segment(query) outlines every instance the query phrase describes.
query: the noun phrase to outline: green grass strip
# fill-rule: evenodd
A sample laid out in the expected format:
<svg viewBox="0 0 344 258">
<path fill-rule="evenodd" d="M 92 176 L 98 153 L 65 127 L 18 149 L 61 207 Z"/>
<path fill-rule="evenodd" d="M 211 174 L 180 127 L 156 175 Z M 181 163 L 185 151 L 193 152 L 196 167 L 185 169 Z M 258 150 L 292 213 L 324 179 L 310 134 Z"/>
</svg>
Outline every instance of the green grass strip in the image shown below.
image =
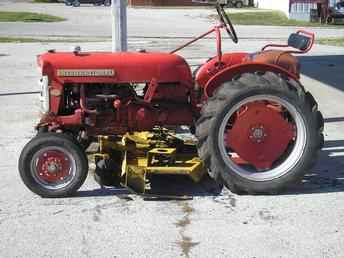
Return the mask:
<svg viewBox="0 0 344 258">
<path fill-rule="evenodd" d="M 26 12 L 10 12 L 0 11 L 0 22 L 58 22 L 65 21 L 65 19 L 61 17 L 54 16 L 45 14 Z"/>
<path fill-rule="evenodd" d="M 318 45 L 319 44 L 333 46 L 337 46 L 344 47 L 344 37 L 340 37 L 338 38 L 321 38 L 317 40 Z"/>
<path fill-rule="evenodd" d="M 330 25 L 318 23 L 315 23 L 290 19 L 282 12 L 278 11 L 258 11 L 256 12 L 252 11 L 250 12 L 228 13 L 229 16 L 234 25 L 252 25 L 275 26 L 290 26 L 313 27 L 328 27 L 339 26 L 337 25 Z"/>
<path fill-rule="evenodd" d="M 40 38 L 39 38 L 19 37 L 0 37 L 0 43 L 73 43 L 92 42 L 101 42 L 108 41 L 111 39 L 102 38 L 96 39 L 98 38 L 78 38 L 80 39 L 74 38 L 76 39 L 70 38 L 55 38 L 57 39 L 51 38 L 46 39 Z"/>
<path fill-rule="evenodd" d="M 32 2 L 39 3 L 58 3 L 58 1 L 56 0 L 35 0 Z"/>
</svg>

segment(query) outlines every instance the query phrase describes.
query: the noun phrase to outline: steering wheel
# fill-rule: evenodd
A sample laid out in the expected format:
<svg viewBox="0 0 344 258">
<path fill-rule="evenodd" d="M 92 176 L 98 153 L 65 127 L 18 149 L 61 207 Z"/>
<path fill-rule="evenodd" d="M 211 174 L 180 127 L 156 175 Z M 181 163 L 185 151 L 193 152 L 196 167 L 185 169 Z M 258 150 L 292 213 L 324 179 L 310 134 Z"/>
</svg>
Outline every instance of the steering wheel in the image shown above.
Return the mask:
<svg viewBox="0 0 344 258">
<path fill-rule="evenodd" d="M 232 40 L 234 43 L 238 43 L 238 38 L 236 32 L 232 23 L 224 10 L 223 6 L 219 4 L 217 4 L 216 7 L 216 9 L 220 18 L 220 20 L 225 26 L 225 28 L 229 36 Z"/>
</svg>

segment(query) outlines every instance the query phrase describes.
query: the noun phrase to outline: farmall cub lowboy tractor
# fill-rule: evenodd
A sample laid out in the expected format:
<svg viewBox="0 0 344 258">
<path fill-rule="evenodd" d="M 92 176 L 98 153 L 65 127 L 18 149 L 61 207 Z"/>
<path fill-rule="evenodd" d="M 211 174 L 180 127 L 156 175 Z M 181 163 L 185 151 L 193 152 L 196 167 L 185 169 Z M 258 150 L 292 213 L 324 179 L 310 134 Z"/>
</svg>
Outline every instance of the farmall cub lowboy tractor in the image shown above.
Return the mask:
<svg viewBox="0 0 344 258">
<path fill-rule="evenodd" d="M 208 174 L 219 186 L 224 185 L 233 192 L 250 194 L 265 193 L 276 193 L 300 180 L 313 167 L 323 143 L 323 118 L 313 97 L 300 83 L 300 66 L 293 54 L 309 52 L 314 42 L 314 34 L 303 31 L 291 34 L 287 45 L 268 45 L 256 53 L 221 53 L 221 32 L 225 30 L 234 43 L 239 42 L 235 30 L 221 3 L 217 2 L 216 7 L 220 21 L 213 29 L 170 53 L 136 52 L 110 53 L 104 52 L 56 52 L 52 50 L 38 57 L 38 64 L 42 72 L 41 87 L 42 116 L 36 127 L 38 133 L 24 148 L 19 159 L 19 169 L 22 180 L 31 191 L 43 197 L 60 197 L 73 195 L 86 179 L 89 166 L 85 150 L 90 140 L 97 140 L 99 148 L 93 156 L 96 165 L 95 177 L 101 184 L 127 187 L 139 193 L 144 193 L 150 186 L 150 180 L 156 174 L 172 174 L 187 175 L 197 182 Z M 212 33 L 216 33 L 217 55 L 209 60 L 192 73 L 188 63 L 175 52 Z M 181 128 L 188 128 L 197 140 L 184 140 L 176 133 Z"/>
</svg>

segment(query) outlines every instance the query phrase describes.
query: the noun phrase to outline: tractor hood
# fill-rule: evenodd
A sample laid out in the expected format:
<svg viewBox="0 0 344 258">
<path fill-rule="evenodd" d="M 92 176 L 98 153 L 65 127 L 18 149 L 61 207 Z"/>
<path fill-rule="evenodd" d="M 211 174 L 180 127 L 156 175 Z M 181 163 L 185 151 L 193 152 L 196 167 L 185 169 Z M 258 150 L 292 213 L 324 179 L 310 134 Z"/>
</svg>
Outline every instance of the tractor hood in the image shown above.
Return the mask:
<svg viewBox="0 0 344 258">
<path fill-rule="evenodd" d="M 66 82 L 85 82 L 130 83 L 135 83 L 150 82 L 153 78 L 160 82 L 192 82 L 192 76 L 189 66 L 183 58 L 175 54 L 155 53 L 146 53 L 128 52 L 122 53 L 100 52 L 81 52 L 77 53 L 63 52 L 48 52 L 38 57 L 38 63 L 42 70 L 43 74 L 53 78 L 57 81 Z"/>
</svg>

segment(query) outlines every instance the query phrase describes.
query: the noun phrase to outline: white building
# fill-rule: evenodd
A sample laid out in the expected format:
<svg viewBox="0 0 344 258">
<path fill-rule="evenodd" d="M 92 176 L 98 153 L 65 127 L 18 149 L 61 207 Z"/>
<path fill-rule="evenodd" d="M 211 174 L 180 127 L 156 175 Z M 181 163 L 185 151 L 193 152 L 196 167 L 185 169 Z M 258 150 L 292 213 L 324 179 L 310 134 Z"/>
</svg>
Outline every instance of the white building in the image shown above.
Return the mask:
<svg viewBox="0 0 344 258">
<path fill-rule="evenodd" d="M 303 20 L 310 20 L 310 10 L 312 9 L 316 9 L 317 7 L 317 0 L 255 0 L 255 6 L 256 6 L 260 8 L 268 9 L 279 10 L 285 13 L 288 17 L 292 19 Z M 329 6 L 334 6 L 336 2 L 339 2 L 339 0 L 329 0 Z"/>
<path fill-rule="evenodd" d="M 259 8 L 268 9 L 279 10 L 283 12 L 287 15 L 289 16 L 289 5 L 290 1 L 288 0 L 255 0 L 255 6 Z"/>
</svg>

